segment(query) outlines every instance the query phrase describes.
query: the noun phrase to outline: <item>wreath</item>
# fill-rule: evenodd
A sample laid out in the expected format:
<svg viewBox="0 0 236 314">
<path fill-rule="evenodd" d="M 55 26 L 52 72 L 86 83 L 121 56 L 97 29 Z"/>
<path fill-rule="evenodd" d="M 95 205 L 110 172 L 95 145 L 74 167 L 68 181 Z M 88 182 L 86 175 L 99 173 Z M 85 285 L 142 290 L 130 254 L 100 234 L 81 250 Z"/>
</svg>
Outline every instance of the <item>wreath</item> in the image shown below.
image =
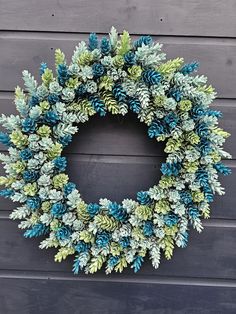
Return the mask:
<svg viewBox="0 0 236 314">
<path fill-rule="evenodd" d="M 40 248 L 57 248 L 55 261 L 60 262 L 70 255 L 74 256 L 73 272 L 77 274 L 82 270 L 86 273 L 95 273 L 104 266 L 107 274 L 113 271 L 120 272 L 130 264 L 136 273 L 140 269 L 146 255 L 148 255 L 154 268 L 159 268 L 161 253 L 169 260 L 172 256 L 174 247 L 186 247 L 191 226 L 199 232 L 203 229 L 201 218 L 208 218 L 210 214 L 209 203 L 213 201 L 214 193 L 225 194 L 218 179 L 218 174 L 228 175 L 231 170 L 221 162 L 221 158 L 231 158 L 230 154 L 223 150 L 222 146 L 229 134 L 217 126 L 221 113 L 208 107 L 216 96 L 213 86 L 207 84 L 207 78 L 202 75 L 191 75 L 198 69 L 198 62 L 184 64 L 182 57 L 165 62 L 165 55 L 161 50 L 162 44 L 153 42 L 151 36 L 142 36 L 133 41 L 127 31 L 119 35 L 113 26 L 108 37 L 99 38 L 95 33 L 90 33 L 88 43 L 81 41 L 75 49 L 71 63 L 67 64 L 64 53 L 59 49 L 55 50 L 56 77 L 46 63 L 41 63 L 40 72 L 42 81 L 40 86 L 28 71 L 23 71 L 25 90 L 15 87 L 15 106 L 20 115 L 1 116 L 0 121 L 7 131 L 0 133 L 0 142 L 8 146 L 8 153 L 0 155 L 6 174 L 0 178 L 0 184 L 5 186 L 0 194 L 21 205 L 10 213 L 10 219 L 20 219 L 19 228 L 26 229 L 23 235 L 27 238 L 44 236 L 40 243 Z M 71 142 L 73 134 L 77 133 L 79 124 L 88 121 L 90 116 L 98 114 L 102 117 L 108 113 L 125 115 L 129 111 L 136 113 L 139 120 L 148 126 L 148 137 L 165 142 L 166 161 L 160 166 L 162 175 L 158 183 L 146 191 L 137 192 L 137 200 L 125 199 L 119 204 L 105 198 L 96 203 L 86 204 L 75 185 L 66 174 L 67 159 L 62 154 L 64 148 Z"/>
</svg>

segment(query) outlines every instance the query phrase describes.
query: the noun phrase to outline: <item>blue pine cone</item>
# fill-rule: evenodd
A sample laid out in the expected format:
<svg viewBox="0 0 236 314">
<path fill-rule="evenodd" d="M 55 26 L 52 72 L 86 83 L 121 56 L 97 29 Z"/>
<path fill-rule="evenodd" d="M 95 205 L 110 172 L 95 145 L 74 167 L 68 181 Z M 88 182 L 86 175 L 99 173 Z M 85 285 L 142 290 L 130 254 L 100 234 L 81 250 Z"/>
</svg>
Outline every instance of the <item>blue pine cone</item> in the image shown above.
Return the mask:
<svg viewBox="0 0 236 314">
<path fill-rule="evenodd" d="M 65 157 L 58 157 L 54 159 L 53 162 L 54 165 L 57 171 L 61 172 L 65 171 L 67 165 L 67 161 Z"/>
<path fill-rule="evenodd" d="M 184 191 L 186 190 L 182 191 L 181 190 L 180 195 L 181 201 L 186 205 L 191 204 L 192 202 L 192 197 L 190 192 L 188 191 Z"/>
<path fill-rule="evenodd" d="M 146 45 L 151 45 L 152 41 L 152 40 L 151 36 L 147 35 L 149 36 L 143 35 L 145 36 L 142 36 L 138 39 L 135 41 L 134 40 L 134 44 L 133 44 L 135 48 L 141 47 L 143 44 Z"/>
<path fill-rule="evenodd" d="M 146 221 L 145 223 L 144 221 L 143 231 L 144 235 L 148 237 L 153 235 L 154 229 L 153 223 L 150 221 Z"/>
<path fill-rule="evenodd" d="M 179 174 L 179 170 L 180 172 L 181 167 L 180 163 L 176 162 L 171 162 L 173 163 L 168 162 L 166 163 L 162 163 L 161 167 L 161 171 L 163 175 L 170 176 L 178 176 Z"/>
<path fill-rule="evenodd" d="M 39 104 L 39 98 L 36 96 L 34 95 L 33 94 L 29 100 L 29 104 L 28 102 L 30 108 L 35 106 Z"/>
<path fill-rule="evenodd" d="M 194 62 L 187 64 L 183 65 L 183 66 L 180 70 L 180 72 L 184 74 L 185 75 L 192 73 L 192 72 L 197 71 L 197 70 L 199 66 L 199 62 L 195 61 Z"/>
<path fill-rule="evenodd" d="M 125 220 L 127 217 L 127 213 L 125 209 L 120 205 L 115 202 L 114 202 L 110 204 L 108 210 L 109 208 L 109 214 L 119 221 L 125 221 Z"/>
<path fill-rule="evenodd" d="M 5 144 L 3 145 L 9 146 L 11 145 L 11 141 L 9 135 L 5 133 L 1 132 L 0 133 L 0 143 Z"/>
<path fill-rule="evenodd" d="M 67 209 L 66 205 L 59 202 L 58 203 L 54 203 L 51 208 L 50 213 L 51 211 L 52 216 L 57 217 L 61 217 L 67 210 Z"/>
<path fill-rule="evenodd" d="M 191 117 L 195 120 L 199 119 L 200 118 L 206 114 L 207 113 L 205 108 L 201 105 L 196 105 L 192 107 L 191 112 Z"/>
<path fill-rule="evenodd" d="M 210 186 L 211 185 L 207 185 L 203 187 L 203 189 L 204 195 L 207 201 L 209 202 L 213 202 L 214 196 L 213 192 Z"/>
<path fill-rule="evenodd" d="M 88 47 L 90 51 L 91 51 L 98 48 L 98 38 L 96 34 L 97 33 L 92 32 L 94 33 L 90 33 L 89 38 L 89 42 Z"/>
<path fill-rule="evenodd" d="M 163 122 L 157 119 L 153 121 L 148 129 L 148 136 L 151 138 L 157 137 L 166 133 L 166 130 L 163 124 Z"/>
<path fill-rule="evenodd" d="M 31 229 L 29 229 L 24 233 L 24 237 L 28 238 L 37 237 L 44 235 L 46 235 L 49 231 L 49 227 L 48 227 L 45 225 L 41 223 L 39 223 L 35 224 Z"/>
<path fill-rule="evenodd" d="M 149 85 L 153 85 L 158 84 L 161 80 L 161 74 L 154 70 L 150 69 L 148 70 L 146 70 L 142 72 L 142 76 L 143 80 L 145 83 L 145 84 Z"/>
<path fill-rule="evenodd" d="M 56 123 L 59 121 L 59 117 L 56 112 L 52 111 L 47 111 L 44 117 L 44 121 L 49 124 L 52 125 L 58 124 Z"/>
<path fill-rule="evenodd" d="M 112 268 L 118 264 L 116 263 L 118 263 L 120 258 L 117 256 L 111 256 L 108 261 L 108 266 Z"/>
<path fill-rule="evenodd" d="M 55 234 L 57 239 L 60 241 L 61 239 L 61 241 L 65 240 L 69 238 L 71 234 L 71 231 L 69 227 L 63 226 L 64 227 L 60 227 L 59 230 L 58 228 Z"/>
<path fill-rule="evenodd" d="M 87 252 L 89 248 L 90 247 L 88 243 L 86 243 L 83 241 L 79 241 L 75 246 L 75 250 L 79 253 Z"/>
<path fill-rule="evenodd" d="M 8 198 L 12 196 L 14 193 L 15 192 L 11 189 L 2 189 L 4 190 L 0 190 L 0 196 L 5 197 L 3 198 Z"/>
<path fill-rule="evenodd" d="M 104 66 L 100 63 L 94 63 L 92 67 L 94 77 L 97 78 L 101 77 L 105 72 Z"/>
<path fill-rule="evenodd" d="M 52 93 L 53 94 L 49 94 L 49 97 L 48 95 L 47 99 L 50 105 L 51 104 L 52 105 L 60 101 L 60 97 L 56 94 Z"/>
<path fill-rule="evenodd" d="M 94 217 L 100 210 L 100 206 L 98 204 L 94 203 L 90 203 L 89 205 L 88 203 L 87 210 L 87 211 L 91 217 Z"/>
<path fill-rule="evenodd" d="M 27 118 L 23 120 L 22 124 L 22 128 L 23 132 L 28 133 L 33 133 L 35 131 L 36 127 L 35 120 L 30 118 Z"/>
<path fill-rule="evenodd" d="M 134 270 L 135 273 L 139 271 L 144 260 L 142 256 L 138 255 L 134 258 L 134 259 L 133 263 L 131 267 L 135 269 Z"/>
<path fill-rule="evenodd" d="M 66 147 L 72 140 L 72 135 L 70 134 L 68 134 L 64 136 L 59 138 L 59 143 L 63 145 L 63 147 Z"/>
<path fill-rule="evenodd" d="M 190 218 L 195 219 L 199 217 L 200 215 L 199 211 L 196 207 L 192 206 L 191 205 L 188 209 L 188 213 L 190 217 Z"/>
<path fill-rule="evenodd" d="M 123 88 L 120 84 L 119 85 L 118 83 L 114 85 L 112 89 L 112 92 L 114 96 L 117 101 L 124 102 L 126 100 L 127 96 Z"/>
<path fill-rule="evenodd" d="M 119 244 L 121 245 L 123 249 L 128 247 L 130 244 L 130 238 L 128 237 L 124 237 L 119 240 Z"/>
<path fill-rule="evenodd" d="M 100 45 L 101 51 L 103 55 L 108 55 L 110 53 L 111 49 L 111 45 L 109 40 L 105 37 L 104 36 L 101 40 L 101 44 Z"/>
<path fill-rule="evenodd" d="M 97 96 L 91 95 L 90 94 L 89 98 L 88 98 L 96 112 L 99 113 L 100 116 L 105 116 L 106 114 L 105 106 L 103 101 L 99 98 Z"/>
<path fill-rule="evenodd" d="M 124 60 L 127 65 L 132 66 L 130 65 L 135 65 L 136 63 L 136 56 L 134 52 L 131 51 L 127 52 L 124 56 Z"/>
<path fill-rule="evenodd" d="M 28 148 L 27 148 L 23 150 L 22 150 L 19 155 L 20 155 L 21 159 L 25 161 L 26 161 L 32 158 L 33 156 L 33 155 L 32 151 Z"/>
<path fill-rule="evenodd" d="M 104 231 L 102 232 L 101 232 L 96 235 L 96 239 L 95 242 L 99 249 L 100 248 L 104 248 L 109 245 L 110 238 L 110 234 L 108 232 Z"/>
<path fill-rule="evenodd" d="M 85 84 L 83 84 L 83 83 L 79 85 L 75 91 L 76 96 L 80 97 L 84 96 L 87 92 Z"/>
<path fill-rule="evenodd" d="M 39 197 L 35 196 L 36 197 L 31 197 L 27 199 L 26 204 L 28 207 L 30 209 L 34 211 L 37 210 L 41 207 L 41 201 Z"/>
<path fill-rule="evenodd" d="M 207 124 L 203 122 L 199 123 L 198 123 L 196 127 L 196 131 L 197 135 L 199 135 L 201 137 L 207 137 L 209 134 L 209 128 Z"/>
<path fill-rule="evenodd" d="M 68 72 L 68 68 L 67 65 L 63 64 L 59 64 L 57 67 L 58 79 L 59 84 L 62 86 L 64 86 L 66 82 L 69 78 L 70 77 Z"/>
<path fill-rule="evenodd" d="M 39 71 L 41 77 L 43 75 L 45 71 L 48 67 L 46 63 L 42 62 L 40 65 L 40 68 Z"/>
<path fill-rule="evenodd" d="M 169 131 L 172 131 L 177 125 L 179 120 L 178 116 L 174 113 L 169 113 L 169 114 L 165 116 L 164 121 L 164 122 L 168 127 Z"/>
<path fill-rule="evenodd" d="M 209 185 L 209 179 L 207 171 L 206 171 L 203 169 L 199 169 L 198 171 L 197 169 L 196 175 L 196 179 L 200 184 L 203 187 L 205 187 Z"/>
<path fill-rule="evenodd" d="M 232 170 L 231 172 L 231 169 L 222 163 L 221 162 L 217 162 L 219 163 L 214 164 L 214 167 L 217 171 L 218 172 L 224 175 L 228 175 L 231 174 Z"/>
<path fill-rule="evenodd" d="M 169 95 L 172 97 L 178 102 L 182 99 L 182 93 L 177 89 L 172 89 L 171 91 L 170 89 Z"/>
<path fill-rule="evenodd" d="M 171 227 L 177 224 L 179 220 L 178 216 L 174 214 L 169 214 L 164 216 L 164 220 L 165 224 L 169 227 Z"/>
<path fill-rule="evenodd" d="M 64 187 L 64 192 L 67 197 L 72 191 L 76 189 L 76 185 L 74 183 L 70 182 L 68 182 Z"/>
<path fill-rule="evenodd" d="M 128 102 L 128 104 L 131 110 L 136 113 L 138 114 L 139 113 L 141 109 L 141 105 L 139 100 L 137 98 L 129 97 Z"/>
<path fill-rule="evenodd" d="M 137 198 L 138 202 L 142 205 L 146 205 L 151 203 L 151 199 L 147 192 L 145 191 L 141 191 L 137 193 Z"/>
<path fill-rule="evenodd" d="M 39 173 L 35 171 L 31 170 L 25 170 L 23 173 L 23 178 L 25 182 L 33 182 L 37 181 L 37 180 L 39 177 Z"/>
</svg>

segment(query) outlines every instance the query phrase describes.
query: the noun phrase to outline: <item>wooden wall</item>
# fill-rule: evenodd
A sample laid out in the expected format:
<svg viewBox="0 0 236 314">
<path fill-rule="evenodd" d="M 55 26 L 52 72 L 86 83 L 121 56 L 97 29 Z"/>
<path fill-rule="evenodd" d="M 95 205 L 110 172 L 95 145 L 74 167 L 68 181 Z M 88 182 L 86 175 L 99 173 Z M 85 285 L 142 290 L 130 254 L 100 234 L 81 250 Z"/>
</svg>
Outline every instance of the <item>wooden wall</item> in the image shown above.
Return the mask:
<svg viewBox="0 0 236 314">
<path fill-rule="evenodd" d="M 66 53 L 69 59 L 77 42 L 88 37 L 88 33 L 95 31 L 100 34 L 108 33 L 113 24 L 119 31 L 126 29 L 135 37 L 141 34 L 152 34 L 154 39 L 162 42 L 168 58 L 183 56 L 188 61 L 199 60 L 201 65 L 199 73 L 206 74 L 218 93 L 218 98 L 214 103 L 214 107 L 222 111 L 225 117 L 219 124 L 232 134 L 225 147 L 234 157 L 226 163 L 232 167 L 233 174 L 221 180 L 227 191 L 225 196 L 216 198 L 212 208 L 212 219 L 204 222 L 205 229 L 201 235 L 191 231 L 189 245 L 186 249 L 176 249 L 173 259 L 169 261 L 163 260 L 159 270 L 153 270 L 148 260 L 139 273 L 134 275 L 129 269 L 123 273 L 106 276 L 101 272 L 92 276 L 79 275 L 75 277 L 71 272 L 71 260 L 58 264 L 53 262 L 53 250 L 45 251 L 38 249 L 39 240 L 24 239 L 16 223 L 9 220 L 8 215 L 14 207 L 11 201 L 0 201 L 0 314 L 149 314 L 236 313 L 236 195 L 235 191 L 236 173 L 236 100 L 236 1 L 202 0 L 95 0 L 0 0 L 0 103 L 1 113 L 11 113 L 15 111 L 12 102 L 14 86 L 21 84 L 21 71 L 28 68 L 38 79 L 38 69 L 40 62 L 47 61 L 49 66 L 53 65 L 54 50 L 59 47 Z M 72 180 L 77 183 L 87 201 L 97 201 L 100 196 L 106 197 L 119 201 L 126 197 L 135 197 L 136 191 L 147 188 L 158 181 L 160 175 L 159 166 L 164 157 L 162 146 L 149 139 L 146 135 L 146 127 L 139 123 L 131 113 L 127 118 L 120 117 L 92 118 L 81 130 L 65 153 L 69 159 L 69 173 Z"/>
</svg>

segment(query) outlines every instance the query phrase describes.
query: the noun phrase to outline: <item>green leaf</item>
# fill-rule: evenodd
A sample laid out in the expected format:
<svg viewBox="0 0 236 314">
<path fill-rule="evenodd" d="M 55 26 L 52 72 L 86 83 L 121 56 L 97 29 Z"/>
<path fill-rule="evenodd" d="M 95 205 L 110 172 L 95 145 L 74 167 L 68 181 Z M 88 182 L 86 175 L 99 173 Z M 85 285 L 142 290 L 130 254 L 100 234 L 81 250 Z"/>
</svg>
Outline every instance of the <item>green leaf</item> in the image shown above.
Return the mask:
<svg viewBox="0 0 236 314">
<path fill-rule="evenodd" d="M 63 247 L 61 248 L 60 248 L 58 252 L 55 256 L 54 258 L 55 262 L 61 262 L 61 261 L 66 259 L 68 255 L 72 255 L 76 252 L 75 251 L 73 248 Z"/>
<path fill-rule="evenodd" d="M 122 56 L 126 54 L 131 48 L 131 40 L 130 36 L 128 32 L 124 30 L 122 34 L 121 36 L 120 34 L 120 40 L 117 44 L 117 54 Z"/>
<path fill-rule="evenodd" d="M 114 98 L 112 94 L 113 93 L 107 92 L 103 92 L 101 95 L 101 99 L 103 100 L 108 111 L 112 113 L 113 114 L 119 114 L 120 112 L 120 107 L 116 100 Z"/>
<path fill-rule="evenodd" d="M 48 87 L 49 85 L 53 80 L 53 74 L 52 70 L 51 70 L 47 68 L 46 68 L 43 74 L 42 75 L 42 80 L 44 84 L 44 85 Z"/>
<path fill-rule="evenodd" d="M 164 251 L 165 258 L 169 260 L 170 259 L 172 258 L 173 254 L 174 245 L 174 241 L 172 237 L 170 236 L 166 236 L 168 237 L 164 238 L 164 242 L 165 246 Z"/>
<path fill-rule="evenodd" d="M 60 64 L 64 64 L 65 62 L 65 55 L 60 49 L 56 49 L 55 52 L 55 63 L 56 67 Z"/>
<path fill-rule="evenodd" d="M 103 264 L 105 260 L 105 257 L 101 255 L 97 257 L 93 257 L 91 260 L 91 262 L 89 266 L 89 273 L 94 273 L 98 271 L 100 269 L 101 269 Z"/>
<path fill-rule="evenodd" d="M 118 224 L 118 222 L 114 219 L 116 218 L 105 216 L 107 215 L 105 215 L 100 214 L 96 216 L 94 220 L 98 227 L 99 227 L 103 230 L 109 231 L 113 231 L 117 228 Z"/>
<path fill-rule="evenodd" d="M 172 74 L 182 66 L 184 62 L 184 59 L 182 58 L 175 58 L 177 59 L 170 60 L 166 62 L 161 64 L 161 65 L 156 68 L 159 73 L 163 75 L 168 75 Z"/>
<path fill-rule="evenodd" d="M 118 264 L 115 266 L 115 270 L 116 272 L 120 272 L 121 273 L 125 267 L 127 267 L 128 264 L 127 263 L 125 256 L 122 256 L 119 260 Z"/>
</svg>

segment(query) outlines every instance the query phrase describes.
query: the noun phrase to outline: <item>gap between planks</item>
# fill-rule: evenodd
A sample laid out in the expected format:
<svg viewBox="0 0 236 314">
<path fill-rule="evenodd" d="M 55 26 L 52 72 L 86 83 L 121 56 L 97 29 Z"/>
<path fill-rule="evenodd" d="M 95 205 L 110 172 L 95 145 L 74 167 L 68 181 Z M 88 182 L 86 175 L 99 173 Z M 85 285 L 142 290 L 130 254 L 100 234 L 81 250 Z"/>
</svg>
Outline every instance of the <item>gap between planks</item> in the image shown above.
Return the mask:
<svg viewBox="0 0 236 314">
<path fill-rule="evenodd" d="M 8 39 L 36 39 L 59 40 L 57 39 L 66 40 L 81 40 L 88 40 L 88 37 L 91 32 L 70 32 L 54 31 L 20 30 L 0 30 L 0 38 Z M 150 34 L 154 41 L 159 41 L 159 39 L 161 43 L 181 43 L 185 42 L 198 43 L 210 45 L 212 44 L 229 45 L 236 45 L 236 37 L 214 36 L 187 35 L 174 35 L 160 34 L 162 35 L 154 34 Z M 130 36 L 134 39 L 136 39 L 144 34 L 136 34 L 129 32 Z M 98 38 L 108 34 L 110 30 L 106 33 L 102 32 L 97 32 Z"/>
<path fill-rule="evenodd" d="M 122 275 L 98 275 L 94 276 L 86 275 L 75 275 L 63 272 L 42 271 L 12 270 L 0 270 L 0 278 L 11 279 L 36 280 L 43 280 L 66 281 L 74 281 L 87 282 L 91 281 L 93 282 L 124 283 L 147 284 L 177 285 L 186 286 L 197 286 L 220 287 L 227 287 L 236 288 L 236 280 L 231 279 L 209 278 L 182 277 L 155 276 L 151 276 L 153 277 L 138 275 L 140 276 Z"/>
</svg>

